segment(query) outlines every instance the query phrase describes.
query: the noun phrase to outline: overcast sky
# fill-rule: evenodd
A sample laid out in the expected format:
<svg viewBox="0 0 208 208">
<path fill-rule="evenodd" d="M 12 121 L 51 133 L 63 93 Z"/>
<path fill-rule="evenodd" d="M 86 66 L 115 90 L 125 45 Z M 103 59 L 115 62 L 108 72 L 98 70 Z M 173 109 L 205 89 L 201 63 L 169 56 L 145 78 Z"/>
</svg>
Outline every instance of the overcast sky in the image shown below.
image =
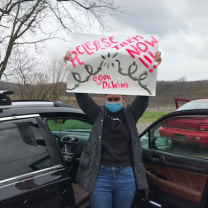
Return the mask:
<svg viewBox="0 0 208 208">
<path fill-rule="evenodd" d="M 158 76 L 158 80 L 177 80 L 182 77 L 186 77 L 188 81 L 195 80 L 201 80 L 208 79 L 208 19 L 208 0 L 153 0 L 131 0 L 127 1 L 121 0 L 116 0 L 115 3 L 121 7 L 124 12 L 117 17 L 109 17 L 105 19 L 106 23 L 111 29 L 111 31 L 107 33 L 108 35 L 125 34 L 158 34 L 159 38 L 159 49 L 162 53 L 162 57 L 163 61 L 159 67 Z M 48 42 L 46 50 L 43 54 L 46 56 L 62 56 L 67 48 L 66 45 L 56 40 Z M 98 33 L 97 31 L 93 33 Z"/>
</svg>

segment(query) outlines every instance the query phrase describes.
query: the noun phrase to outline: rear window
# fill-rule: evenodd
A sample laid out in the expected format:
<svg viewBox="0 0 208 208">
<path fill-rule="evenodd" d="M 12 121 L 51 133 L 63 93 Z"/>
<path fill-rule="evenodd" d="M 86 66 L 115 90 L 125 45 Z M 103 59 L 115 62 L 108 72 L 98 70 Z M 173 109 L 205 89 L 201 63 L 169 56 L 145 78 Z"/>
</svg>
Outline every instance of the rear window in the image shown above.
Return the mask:
<svg viewBox="0 0 208 208">
<path fill-rule="evenodd" d="M 184 110 L 199 109 L 208 109 L 208 102 L 204 101 L 193 101 L 189 102 L 185 104 L 179 108 L 178 107 L 177 111 L 180 110 Z"/>
</svg>

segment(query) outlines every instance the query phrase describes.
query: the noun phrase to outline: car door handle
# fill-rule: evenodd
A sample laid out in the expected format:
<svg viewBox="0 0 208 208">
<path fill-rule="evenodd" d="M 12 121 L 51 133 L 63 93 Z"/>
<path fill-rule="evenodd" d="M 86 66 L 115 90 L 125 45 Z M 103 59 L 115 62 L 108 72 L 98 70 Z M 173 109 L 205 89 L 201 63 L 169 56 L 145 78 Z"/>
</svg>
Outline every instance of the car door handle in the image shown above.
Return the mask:
<svg viewBox="0 0 208 208">
<path fill-rule="evenodd" d="M 147 170 L 146 168 L 146 171 L 158 178 L 160 179 L 167 180 L 167 178 L 163 175 L 154 170 L 148 168 Z"/>
<path fill-rule="evenodd" d="M 157 155 L 150 155 L 150 159 L 154 162 L 162 162 L 161 159 L 161 157 Z"/>
</svg>

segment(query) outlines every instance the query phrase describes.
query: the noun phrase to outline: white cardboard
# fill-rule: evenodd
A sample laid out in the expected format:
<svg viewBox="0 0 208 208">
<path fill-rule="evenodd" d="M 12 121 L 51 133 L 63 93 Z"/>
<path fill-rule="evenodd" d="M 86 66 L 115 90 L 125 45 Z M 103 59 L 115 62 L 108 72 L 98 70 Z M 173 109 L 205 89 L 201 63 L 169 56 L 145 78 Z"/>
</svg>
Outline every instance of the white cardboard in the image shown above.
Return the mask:
<svg viewBox="0 0 208 208">
<path fill-rule="evenodd" d="M 68 61 L 69 69 L 69 73 L 67 79 L 67 92 L 110 94 L 135 95 L 144 95 L 155 96 L 156 89 L 157 69 L 157 62 L 154 62 L 154 56 L 158 48 L 158 39 L 157 35 L 133 35 L 111 36 L 103 36 L 80 34 L 73 34 L 70 48 L 72 53 L 72 60 Z"/>
</svg>

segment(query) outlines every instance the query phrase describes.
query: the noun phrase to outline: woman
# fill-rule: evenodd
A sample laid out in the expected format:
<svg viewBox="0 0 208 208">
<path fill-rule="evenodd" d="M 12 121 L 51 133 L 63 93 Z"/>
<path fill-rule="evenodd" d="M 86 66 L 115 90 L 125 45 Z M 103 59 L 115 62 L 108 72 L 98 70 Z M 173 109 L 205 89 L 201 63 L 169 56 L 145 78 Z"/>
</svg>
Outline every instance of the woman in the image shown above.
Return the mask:
<svg viewBox="0 0 208 208">
<path fill-rule="evenodd" d="M 77 172 L 76 179 L 79 185 L 84 189 L 90 192 L 90 203 L 92 208 L 130 208 L 133 201 L 136 189 L 144 189 L 148 188 L 142 160 L 142 152 L 137 130 L 136 125 L 137 122 L 148 106 L 149 96 L 136 96 L 132 104 L 123 109 L 122 105 L 125 100 L 125 96 L 121 95 L 111 95 L 109 94 L 105 96 L 106 106 L 102 107 L 96 104 L 89 94 L 80 93 L 76 93 L 76 98 L 80 107 L 85 113 L 94 123 L 88 142 L 80 158 L 80 164 Z M 155 55 L 155 60 L 160 64 L 162 60 L 161 58 L 161 54 L 158 50 Z M 72 54 L 68 51 L 64 59 L 65 61 L 70 60 Z"/>
</svg>

